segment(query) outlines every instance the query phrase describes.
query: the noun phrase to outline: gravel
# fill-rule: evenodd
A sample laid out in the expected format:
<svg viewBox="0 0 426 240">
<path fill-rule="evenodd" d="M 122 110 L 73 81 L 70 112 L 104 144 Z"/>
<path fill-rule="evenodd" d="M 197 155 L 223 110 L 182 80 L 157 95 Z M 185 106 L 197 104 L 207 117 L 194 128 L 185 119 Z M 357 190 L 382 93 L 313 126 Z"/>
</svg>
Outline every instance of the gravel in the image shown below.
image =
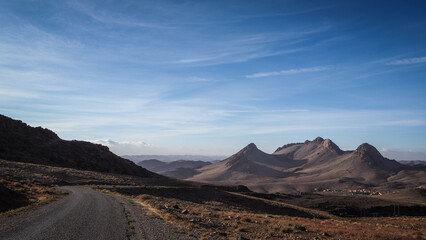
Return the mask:
<svg viewBox="0 0 426 240">
<path fill-rule="evenodd" d="M 40 207 L 36 207 L 8 216 L 0 216 L 0 239 L 6 240 L 53 239 L 57 240 L 78 239 L 120 240 L 121 239 L 183 239 L 174 233 L 174 228 L 160 219 L 155 219 L 144 215 L 144 210 L 125 198 L 92 190 L 79 186 L 66 186 L 59 189 L 70 192 L 68 196 L 62 199 Z"/>
</svg>

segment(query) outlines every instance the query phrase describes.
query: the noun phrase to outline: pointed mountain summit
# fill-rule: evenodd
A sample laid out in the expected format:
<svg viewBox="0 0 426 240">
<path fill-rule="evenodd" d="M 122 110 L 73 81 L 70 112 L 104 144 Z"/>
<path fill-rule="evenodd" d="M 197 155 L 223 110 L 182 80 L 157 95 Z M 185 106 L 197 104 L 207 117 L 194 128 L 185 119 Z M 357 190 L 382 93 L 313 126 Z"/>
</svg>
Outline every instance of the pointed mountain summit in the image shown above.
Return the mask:
<svg viewBox="0 0 426 240">
<path fill-rule="evenodd" d="M 251 143 L 247 145 L 244 149 L 251 150 L 258 150 L 257 146 L 253 143 Z"/>
<path fill-rule="evenodd" d="M 373 146 L 367 143 L 362 143 L 353 153 L 359 157 L 361 161 L 366 163 L 372 168 L 374 168 L 382 170 L 391 171 L 395 172 L 404 169 L 406 169 L 406 166 L 399 163 L 394 160 L 390 160 L 383 157 L 379 151 Z"/>
<path fill-rule="evenodd" d="M 336 144 L 329 139 L 324 139 L 326 140 L 323 140 L 321 144 L 322 144 L 322 146 L 335 152 L 339 154 L 342 154 L 343 152 Z"/>
<path fill-rule="evenodd" d="M 235 154 L 219 162 L 197 169 L 200 173 L 188 179 L 193 181 L 210 182 L 223 183 L 244 181 L 247 180 L 267 178 L 280 178 L 286 175 L 282 170 L 289 167 L 293 167 L 298 164 L 291 160 L 278 156 L 271 155 L 259 150 L 254 143 L 250 143 Z"/>
<path fill-rule="evenodd" d="M 249 158 L 252 158 L 253 154 L 254 155 L 259 158 L 260 156 L 258 155 L 265 155 L 267 154 L 261 151 L 260 151 L 254 143 L 251 143 L 249 144 L 238 152 L 229 158 L 224 160 L 225 162 L 226 160 L 226 165 L 231 167 L 235 165 L 243 163 L 249 161 Z"/>
<path fill-rule="evenodd" d="M 263 153 L 262 151 L 258 149 L 256 145 L 253 143 L 251 143 L 249 144 L 238 152 L 237 155 L 240 155 L 249 156 L 249 155 L 261 152 Z"/>
<path fill-rule="evenodd" d="M 359 155 L 362 159 L 383 159 L 383 157 L 379 151 L 373 146 L 367 143 L 362 143 L 355 151 L 355 153 Z"/>
</svg>

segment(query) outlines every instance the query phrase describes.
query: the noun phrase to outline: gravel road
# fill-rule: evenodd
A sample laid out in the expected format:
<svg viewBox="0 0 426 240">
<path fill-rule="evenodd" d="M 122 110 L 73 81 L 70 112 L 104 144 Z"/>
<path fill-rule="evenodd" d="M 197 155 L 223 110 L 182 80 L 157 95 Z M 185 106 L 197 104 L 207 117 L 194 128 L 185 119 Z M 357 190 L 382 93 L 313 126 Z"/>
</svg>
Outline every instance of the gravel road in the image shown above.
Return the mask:
<svg viewBox="0 0 426 240">
<path fill-rule="evenodd" d="M 127 199 L 77 186 L 68 186 L 60 188 L 71 193 L 68 196 L 62 199 L 43 206 L 30 209 L 11 216 L 0 216 L 0 239 L 4 240 L 49 239 L 61 240 L 72 239 L 97 239 L 101 240 L 140 239 L 183 239 L 179 235 L 175 234 L 173 227 L 158 219 L 154 219 L 143 215 L 144 210 L 139 207 Z"/>
</svg>

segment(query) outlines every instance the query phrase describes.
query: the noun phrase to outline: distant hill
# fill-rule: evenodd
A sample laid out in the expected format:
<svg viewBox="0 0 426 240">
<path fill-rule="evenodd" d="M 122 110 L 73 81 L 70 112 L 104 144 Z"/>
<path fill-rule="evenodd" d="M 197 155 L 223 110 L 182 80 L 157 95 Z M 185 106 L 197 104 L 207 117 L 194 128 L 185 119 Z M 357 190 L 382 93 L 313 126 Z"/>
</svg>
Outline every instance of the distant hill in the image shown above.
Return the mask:
<svg viewBox="0 0 426 240">
<path fill-rule="evenodd" d="M 180 160 L 196 161 L 213 162 L 225 159 L 228 156 L 216 156 L 196 155 L 123 155 L 122 157 L 126 159 L 128 159 L 136 163 L 138 163 L 145 160 L 151 160 L 153 159 L 158 160 L 164 162 L 170 162 Z"/>
<path fill-rule="evenodd" d="M 426 167 L 416 166 L 411 167 L 383 157 L 374 147 L 366 143 L 362 144 L 354 151 L 343 151 L 335 144 L 331 140 L 318 137 L 312 141 L 307 140 L 303 143 L 296 143 L 288 144 L 278 148 L 273 154 L 267 154 L 258 149 L 255 144 L 251 143 L 237 153 L 222 161 L 197 169 L 199 173 L 188 180 L 224 184 L 243 184 L 256 191 L 265 192 L 308 192 L 320 189 L 342 189 L 379 187 L 390 188 L 394 187 L 415 186 L 426 184 Z"/>
<path fill-rule="evenodd" d="M 153 159 L 149 160 L 147 160 L 139 162 L 138 165 L 143 167 L 151 171 L 156 172 L 164 172 L 172 170 L 179 168 L 190 168 L 194 169 L 209 165 L 212 164 L 209 162 L 199 161 L 179 160 L 171 162 L 165 162 Z"/>
<path fill-rule="evenodd" d="M 26 124 L 21 121 L 12 119 L 6 116 L 0 115 L 0 159 L 22 162 L 34 163 L 53 166 L 73 168 L 78 169 L 112 173 L 125 174 L 144 177 L 157 176 L 157 174 L 150 172 L 130 161 L 117 156 L 109 151 L 108 147 L 83 141 L 68 141 L 60 139 L 53 131 L 39 127 L 32 127 Z"/>
<path fill-rule="evenodd" d="M 161 172 L 160 174 L 165 176 L 174 178 L 179 179 L 185 179 L 190 178 L 199 173 L 196 169 L 192 168 L 177 168 L 165 172 Z"/>
<path fill-rule="evenodd" d="M 149 160 L 145 160 L 138 163 L 138 165 L 143 167 L 151 171 L 167 176 L 180 179 L 183 179 L 191 177 L 194 175 L 199 173 L 195 169 L 212 164 L 209 162 L 200 161 L 180 160 L 169 162 L 165 162 L 154 159 Z"/>
<path fill-rule="evenodd" d="M 161 167 L 167 164 L 167 162 L 160 161 L 155 159 L 150 159 L 148 160 L 144 160 L 137 163 L 137 165 L 138 165 L 147 169 L 147 170 L 154 171 L 151 169 L 154 169 L 158 167 Z"/>
<path fill-rule="evenodd" d="M 426 161 L 422 160 L 400 160 L 399 163 L 411 166 L 419 165 L 423 165 L 426 166 Z"/>
</svg>

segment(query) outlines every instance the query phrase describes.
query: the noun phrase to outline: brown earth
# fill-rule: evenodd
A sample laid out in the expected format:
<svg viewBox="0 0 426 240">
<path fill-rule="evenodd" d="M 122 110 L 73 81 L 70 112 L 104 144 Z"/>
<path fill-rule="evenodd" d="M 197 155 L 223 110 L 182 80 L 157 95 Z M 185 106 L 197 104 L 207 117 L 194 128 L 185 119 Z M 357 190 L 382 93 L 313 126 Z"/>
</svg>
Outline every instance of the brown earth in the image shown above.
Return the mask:
<svg viewBox="0 0 426 240">
<path fill-rule="evenodd" d="M 267 194 L 261 197 L 245 192 L 234 192 L 218 190 L 213 191 L 201 188 L 189 188 L 141 187 L 107 187 L 106 190 L 130 197 L 135 201 L 151 211 L 153 215 L 157 216 L 173 224 L 191 236 L 196 232 L 199 239 L 384 239 L 425 239 L 426 222 L 424 217 L 361 217 L 344 218 L 333 215 L 325 211 L 301 207 L 279 199 L 266 199 L 272 197 Z M 358 204 L 365 200 L 356 196 L 352 202 Z M 318 199 L 324 197 L 317 195 Z M 382 204 L 382 200 L 376 200 Z"/>
</svg>

